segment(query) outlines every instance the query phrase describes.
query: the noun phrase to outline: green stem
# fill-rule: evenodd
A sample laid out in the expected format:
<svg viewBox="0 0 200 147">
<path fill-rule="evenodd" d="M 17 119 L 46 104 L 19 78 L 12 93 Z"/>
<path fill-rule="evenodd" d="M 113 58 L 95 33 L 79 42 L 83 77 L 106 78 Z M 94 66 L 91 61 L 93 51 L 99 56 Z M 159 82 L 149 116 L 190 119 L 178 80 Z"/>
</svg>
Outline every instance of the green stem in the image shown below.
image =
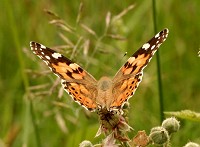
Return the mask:
<svg viewBox="0 0 200 147">
<path fill-rule="evenodd" d="M 159 53 L 159 49 L 156 54 L 157 62 L 157 72 L 158 86 L 159 96 L 160 112 L 160 122 L 162 122 L 164 118 L 163 110 L 164 112 L 163 97 L 162 83 L 161 72 L 160 62 Z M 155 35 L 157 32 L 157 27 L 156 12 L 156 0 L 152 0 L 153 10 L 153 21 Z"/>
</svg>

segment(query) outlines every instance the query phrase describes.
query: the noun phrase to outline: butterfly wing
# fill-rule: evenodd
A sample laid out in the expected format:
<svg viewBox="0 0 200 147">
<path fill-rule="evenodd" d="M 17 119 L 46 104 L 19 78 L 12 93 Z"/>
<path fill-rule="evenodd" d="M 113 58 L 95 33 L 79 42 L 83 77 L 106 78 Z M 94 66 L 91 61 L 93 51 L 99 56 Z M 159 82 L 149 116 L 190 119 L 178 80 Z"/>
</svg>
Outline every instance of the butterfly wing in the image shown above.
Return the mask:
<svg viewBox="0 0 200 147">
<path fill-rule="evenodd" d="M 150 61 L 152 57 L 159 47 L 166 39 L 168 35 L 168 29 L 163 30 L 157 34 L 140 48 L 134 53 L 120 69 L 116 74 L 113 79 L 114 86 L 113 87 L 114 101 L 111 107 L 116 108 L 118 108 L 122 106 L 125 101 L 126 101 L 133 95 L 142 79 L 143 71 L 143 70 L 147 65 Z"/>
<path fill-rule="evenodd" d="M 72 98 L 77 102 L 86 108 L 91 111 L 95 110 L 97 106 L 95 100 L 95 99 L 97 95 L 97 82 L 92 75 L 91 75 L 77 64 L 73 62 L 67 58 L 51 49 L 41 44 L 34 42 L 30 42 L 30 46 L 33 53 L 43 60 L 54 73 L 56 75 L 62 79 L 61 83 L 63 87 Z"/>
</svg>

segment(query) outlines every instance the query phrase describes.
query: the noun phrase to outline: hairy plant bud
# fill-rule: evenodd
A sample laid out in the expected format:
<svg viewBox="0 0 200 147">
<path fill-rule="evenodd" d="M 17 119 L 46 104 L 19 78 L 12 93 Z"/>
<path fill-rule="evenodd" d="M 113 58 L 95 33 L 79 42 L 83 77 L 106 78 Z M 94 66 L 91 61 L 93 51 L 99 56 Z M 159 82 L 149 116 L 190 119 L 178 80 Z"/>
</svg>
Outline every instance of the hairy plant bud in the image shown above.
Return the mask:
<svg viewBox="0 0 200 147">
<path fill-rule="evenodd" d="M 79 144 L 79 147 L 93 147 L 93 144 L 89 141 L 87 140 L 85 140 Z"/>
<path fill-rule="evenodd" d="M 154 127 L 156 128 L 152 128 L 149 136 L 150 140 L 156 145 L 162 145 L 168 142 L 169 141 L 169 137 L 168 133 L 166 129 L 162 127 Z"/>
<path fill-rule="evenodd" d="M 176 118 L 173 117 L 165 119 L 162 123 L 162 127 L 163 127 L 168 131 L 169 135 L 172 133 L 177 132 L 178 131 L 180 127 L 180 123 L 179 122 Z"/>
<path fill-rule="evenodd" d="M 200 147 L 200 145 L 196 143 L 192 142 L 188 142 L 184 147 Z"/>
</svg>

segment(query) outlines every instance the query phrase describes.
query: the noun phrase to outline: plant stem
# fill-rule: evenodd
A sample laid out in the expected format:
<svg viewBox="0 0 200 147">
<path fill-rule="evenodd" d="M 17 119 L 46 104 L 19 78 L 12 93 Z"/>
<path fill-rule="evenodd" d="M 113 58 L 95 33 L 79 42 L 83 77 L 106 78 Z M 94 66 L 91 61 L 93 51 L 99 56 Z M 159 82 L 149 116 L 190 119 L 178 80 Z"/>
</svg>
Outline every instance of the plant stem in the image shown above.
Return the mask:
<svg viewBox="0 0 200 147">
<path fill-rule="evenodd" d="M 160 62 L 159 53 L 159 49 L 156 54 L 157 62 L 157 72 L 158 86 L 159 96 L 160 112 L 160 122 L 162 122 L 164 118 L 163 110 L 164 112 L 163 97 L 162 83 L 161 72 Z M 155 35 L 157 31 L 157 27 L 156 12 L 156 0 L 152 0 L 152 2 L 153 8 L 152 6 L 153 12 L 153 21 L 154 29 Z"/>
</svg>

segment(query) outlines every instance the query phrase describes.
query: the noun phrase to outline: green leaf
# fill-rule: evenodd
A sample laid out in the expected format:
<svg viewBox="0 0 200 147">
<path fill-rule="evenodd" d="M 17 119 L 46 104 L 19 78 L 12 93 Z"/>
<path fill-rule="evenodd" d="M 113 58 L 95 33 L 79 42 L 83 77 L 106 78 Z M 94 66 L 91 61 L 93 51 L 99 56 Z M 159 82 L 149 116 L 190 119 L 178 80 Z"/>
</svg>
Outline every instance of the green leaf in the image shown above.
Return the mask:
<svg viewBox="0 0 200 147">
<path fill-rule="evenodd" d="M 171 112 L 163 112 L 167 115 L 172 115 L 176 117 L 189 120 L 196 121 L 200 122 L 200 113 L 195 112 L 190 110 L 181 110 L 183 111 Z"/>
</svg>

